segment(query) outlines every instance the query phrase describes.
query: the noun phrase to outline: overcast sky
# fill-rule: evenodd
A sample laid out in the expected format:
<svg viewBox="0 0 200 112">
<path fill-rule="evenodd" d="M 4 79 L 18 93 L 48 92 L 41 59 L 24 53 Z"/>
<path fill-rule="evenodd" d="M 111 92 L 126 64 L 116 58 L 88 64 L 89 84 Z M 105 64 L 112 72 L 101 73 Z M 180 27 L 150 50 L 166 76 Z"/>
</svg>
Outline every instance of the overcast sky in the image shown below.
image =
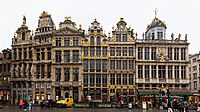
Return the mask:
<svg viewBox="0 0 200 112">
<path fill-rule="evenodd" d="M 142 38 L 142 33 L 145 32 L 147 26 L 153 19 L 155 15 L 154 11 L 156 7 L 158 9 L 158 13 L 157 17 L 165 22 L 167 26 L 167 30 L 166 31 L 167 35 L 167 39 L 171 39 L 170 35 L 173 32 L 176 38 L 180 32 L 182 34 L 181 39 L 184 39 L 186 33 L 188 34 L 189 46 L 189 54 L 199 53 L 200 34 L 200 0 L 136 0 L 74 0 L 13 0 L 3 0 L 0 4 L 0 42 L 0 51 L 6 48 L 11 48 L 11 40 L 17 28 L 21 26 L 22 22 L 23 15 L 26 15 L 27 24 L 30 30 L 35 30 L 37 26 L 39 16 L 42 11 L 46 11 L 50 13 L 57 28 L 59 23 L 60 22 L 64 21 L 64 17 L 69 16 L 73 19 L 71 20 L 77 23 L 77 28 L 81 23 L 83 29 L 88 30 L 88 26 L 94 21 L 94 18 L 97 18 L 97 20 L 103 27 L 106 33 L 111 32 L 112 26 L 116 27 L 116 24 L 122 16 L 129 26 L 134 29 L 134 31 L 138 33 L 139 38 Z"/>
</svg>

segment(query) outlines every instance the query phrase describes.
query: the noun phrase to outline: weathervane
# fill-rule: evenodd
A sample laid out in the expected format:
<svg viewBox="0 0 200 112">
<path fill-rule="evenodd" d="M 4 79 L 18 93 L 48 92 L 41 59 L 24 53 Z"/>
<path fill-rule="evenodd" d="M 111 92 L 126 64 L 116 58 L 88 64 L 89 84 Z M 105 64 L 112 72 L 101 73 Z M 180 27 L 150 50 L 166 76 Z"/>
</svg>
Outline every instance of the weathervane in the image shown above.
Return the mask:
<svg viewBox="0 0 200 112">
<path fill-rule="evenodd" d="M 158 9 L 156 8 L 155 8 L 154 12 L 155 14 L 155 18 L 157 15 Z"/>
</svg>

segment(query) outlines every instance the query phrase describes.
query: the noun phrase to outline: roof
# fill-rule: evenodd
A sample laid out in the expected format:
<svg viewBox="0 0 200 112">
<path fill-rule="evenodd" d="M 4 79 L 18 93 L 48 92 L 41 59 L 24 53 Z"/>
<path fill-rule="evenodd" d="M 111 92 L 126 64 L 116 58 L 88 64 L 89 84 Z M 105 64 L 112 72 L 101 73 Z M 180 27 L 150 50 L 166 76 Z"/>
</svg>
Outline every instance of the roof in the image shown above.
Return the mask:
<svg viewBox="0 0 200 112">
<path fill-rule="evenodd" d="M 151 23 L 152 24 L 148 25 L 146 30 L 148 31 L 149 30 L 152 28 L 157 27 L 164 27 L 166 29 L 167 28 L 165 23 L 156 17 L 155 17 Z"/>
</svg>

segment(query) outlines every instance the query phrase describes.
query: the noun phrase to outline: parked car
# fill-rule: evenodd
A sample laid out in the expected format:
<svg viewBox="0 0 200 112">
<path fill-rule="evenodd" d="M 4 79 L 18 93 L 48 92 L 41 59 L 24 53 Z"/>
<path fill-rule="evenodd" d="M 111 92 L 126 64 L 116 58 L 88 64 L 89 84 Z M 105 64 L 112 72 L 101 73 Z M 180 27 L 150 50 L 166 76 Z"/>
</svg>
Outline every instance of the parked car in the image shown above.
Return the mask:
<svg viewBox="0 0 200 112">
<path fill-rule="evenodd" d="M 43 106 L 46 107 L 50 108 L 51 107 L 56 107 L 56 101 L 55 101 L 51 99 L 49 100 L 44 100 L 43 102 Z"/>
<path fill-rule="evenodd" d="M 73 106 L 73 104 L 74 102 L 72 98 L 63 98 L 61 99 L 56 102 L 58 108 L 59 107 L 69 107 Z"/>
</svg>

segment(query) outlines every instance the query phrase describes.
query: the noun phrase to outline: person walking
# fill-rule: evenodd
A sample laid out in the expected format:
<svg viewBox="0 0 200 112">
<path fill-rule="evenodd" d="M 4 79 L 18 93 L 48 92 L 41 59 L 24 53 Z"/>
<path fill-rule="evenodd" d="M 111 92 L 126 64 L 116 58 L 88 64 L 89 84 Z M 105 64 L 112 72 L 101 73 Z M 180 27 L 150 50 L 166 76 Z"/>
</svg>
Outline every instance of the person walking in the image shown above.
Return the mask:
<svg viewBox="0 0 200 112">
<path fill-rule="evenodd" d="M 30 100 L 28 104 L 28 110 L 31 111 L 32 109 L 32 100 Z"/>
<path fill-rule="evenodd" d="M 23 110 L 26 111 L 27 111 L 27 108 L 28 104 L 26 100 L 25 99 L 23 106 Z"/>
<path fill-rule="evenodd" d="M 168 112 L 173 112 L 172 108 L 173 106 L 172 105 L 172 101 L 170 99 L 168 102 Z"/>
<path fill-rule="evenodd" d="M 20 111 L 22 108 L 23 104 L 23 100 L 21 99 L 20 99 L 19 103 Z"/>
</svg>

